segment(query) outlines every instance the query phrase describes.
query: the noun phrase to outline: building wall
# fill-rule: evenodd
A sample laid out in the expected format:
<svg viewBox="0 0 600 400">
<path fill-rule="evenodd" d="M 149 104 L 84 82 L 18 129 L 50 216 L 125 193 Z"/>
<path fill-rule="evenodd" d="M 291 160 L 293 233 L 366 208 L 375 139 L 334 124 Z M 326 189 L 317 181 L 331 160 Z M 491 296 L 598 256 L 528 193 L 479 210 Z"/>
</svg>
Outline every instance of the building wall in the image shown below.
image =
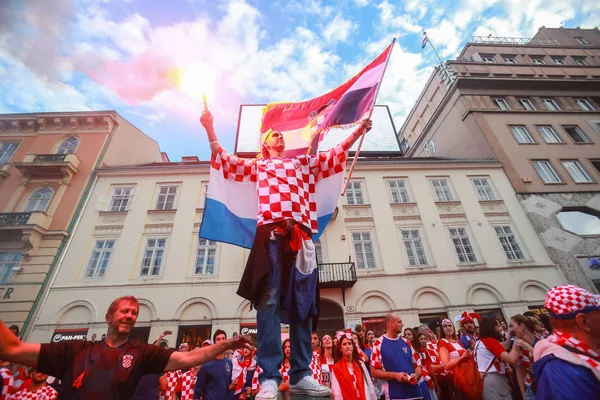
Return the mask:
<svg viewBox="0 0 600 400">
<path fill-rule="evenodd" d="M 102 158 L 102 164 L 108 166 L 132 165 L 149 163 L 162 161 L 159 145 L 155 140 L 149 137 L 129 122 L 116 113 L 116 122 L 119 127 L 115 131 L 110 144 Z M 131 149 L 137 150 L 133 153 Z"/>
<path fill-rule="evenodd" d="M 339 310 L 346 326 L 352 326 L 365 318 L 380 317 L 391 311 L 400 312 L 407 326 L 417 325 L 420 315 L 443 312 L 453 317 L 464 310 L 501 309 L 506 318 L 531 306 L 541 306 L 547 289 L 564 281 L 529 222 L 499 164 L 495 163 L 441 164 L 415 162 L 409 163 L 359 162 L 352 179 L 364 183 L 365 205 L 346 205 L 340 198 L 338 218 L 331 222 L 321 240 L 324 264 L 357 260 L 352 244 L 352 232 L 371 231 L 375 251 L 376 269 L 358 269 L 358 282 L 343 293 L 341 289 L 321 289 L 322 299 L 333 303 Z M 218 243 L 215 276 L 197 276 L 193 273 L 199 224 L 201 220 L 204 186 L 207 182 L 207 165 L 169 164 L 161 167 L 103 169 L 93 192 L 41 312 L 31 337 L 35 341 L 48 341 L 55 329 L 81 327 L 99 335 L 107 331 L 103 315 L 113 298 L 131 294 L 143 299 L 139 325 L 151 327 L 150 341 L 167 329 L 177 332 L 181 326 L 202 325 L 225 329 L 229 334 L 240 329 L 241 324 L 255 322 L 255 313 L 247 302 L 235 294 L 249 250 Z M 164 270 L 159 278 L 139 277 L 145 238 L 167 236 Z M 100 279 L 85 279 L 84 275 L 95 241 L 102 238 L 116 240 L 105 277 Z M 428 266 L 409 267 L 399 227 L 420 229 L 427 253 Z M 466 227 L 478 253 L 478 262 L 459 266 L 446 228 Z M 521 261 L 508 263 L 492 227 L 501 223 L 510 224 L 527 256 Z M 119 213 L 104 212 L 112 187 L 126 184 L 135 185 L 135 199 L 130 211 Z M 181 184 L 176 211 L 153 211 L 157 187 L 160 182 Z M 460 201 L 444 204 L 434 203 L 428 177 L 448 177 Z M 386 179 L 403 178 L 409 181 L 411 202 L 391 205 Z M 478 202 L 470 176 L 484 176 L 489 178 L 500 201 Z"/>
</svg>

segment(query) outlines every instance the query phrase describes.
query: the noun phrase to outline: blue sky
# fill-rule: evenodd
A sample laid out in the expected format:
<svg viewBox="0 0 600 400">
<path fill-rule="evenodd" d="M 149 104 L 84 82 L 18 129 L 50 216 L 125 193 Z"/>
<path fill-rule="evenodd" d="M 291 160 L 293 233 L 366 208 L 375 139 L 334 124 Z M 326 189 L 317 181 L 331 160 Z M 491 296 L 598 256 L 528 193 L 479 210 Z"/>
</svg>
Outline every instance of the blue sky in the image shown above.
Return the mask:
<svg viewBox="0 0 600 400">
<path fill-rule="evenodd" d="M 305 100 L 329 91 L 353 75 L 387 46 L 395 36 L 397 40 L 377 103 L 389 105 L 397 127 L 401 126 L 437 61 L 429 48 L 421 51 L 422 32 L 426 31 L 443 59 L 454 58 L 472 35 L 482 35 L 532 37 L 540 26 L 594 28 L 600 19 L 600 3 L 592 0 L 501 1 L 491 0 L 322 1 L 316 0 L 212 0 L 2 0 L 0 12 L 0 113 L 102 110 L 113 109 L 158 142 L 174 162 L 186 155 L 198 155 L 202 160 L 209 157 L 208 142 L 197 120 L 201 111 L 203 93 L 207 93 L 210 107 L 215 116 L 217 131 L 225 148 L 233 151 L 239 104 Z M 173 70 L 181 76 L 180 85 L 174 85 Z"/>
</svg>

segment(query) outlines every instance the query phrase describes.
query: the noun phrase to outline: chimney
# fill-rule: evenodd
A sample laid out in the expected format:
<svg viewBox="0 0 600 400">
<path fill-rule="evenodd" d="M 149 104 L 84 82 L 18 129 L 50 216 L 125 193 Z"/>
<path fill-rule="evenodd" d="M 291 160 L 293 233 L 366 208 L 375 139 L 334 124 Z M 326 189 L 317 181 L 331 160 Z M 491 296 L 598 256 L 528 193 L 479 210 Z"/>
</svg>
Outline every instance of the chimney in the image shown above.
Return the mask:
<svg viewBox="0 0 600 400">
<path fill-rule="evenodd" d="M 199 162 L 199 160 L 198 156 L 183 156 L 182 158 L 182 162 L 185 163 L 190 163 Z"/>
<path fill-rule="evenodd" d="M 170 162 L 170 160 L 166 152 L 161 152 L 162 162 Z"/>
</svg>

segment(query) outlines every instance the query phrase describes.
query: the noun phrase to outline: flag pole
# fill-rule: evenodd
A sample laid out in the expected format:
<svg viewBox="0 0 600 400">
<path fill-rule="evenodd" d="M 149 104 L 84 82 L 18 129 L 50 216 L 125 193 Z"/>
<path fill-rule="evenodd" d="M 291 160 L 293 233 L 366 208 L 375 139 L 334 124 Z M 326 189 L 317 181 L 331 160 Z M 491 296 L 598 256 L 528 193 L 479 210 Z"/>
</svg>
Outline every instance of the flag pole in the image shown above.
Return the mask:
<svg viewBox="0 0 600 400">
<path fill-rule="evenodd" d="M 357 149 L 354 156 L 353 161 L 349 170 L 347 178 L 340 195 L 344 196 L 350 181 L 351 176 L 358 158 L 361 147 L 365 136 L 368 132 L 364 132 L 361 136 Z M 393 39 L 388 57 L 387 57 L 382 76 L 382 79 L 376 90 L 374 100 L 367 119 L 370 119 L 372 115 L 377 97 L 381 86 L 381 82 L 383 82 L 383 78 L 385 74 L 393 48 L 396 38 Z"/>
<path fill-rule="evenodd" d="M 440 64 L 443 64 L 443 62 L 433 45 L 427 34 L 426 30 L 423 34 L 427 40 L 427 41 L 431 47 L 437 57 L 440 62 Z"/>
</svg>

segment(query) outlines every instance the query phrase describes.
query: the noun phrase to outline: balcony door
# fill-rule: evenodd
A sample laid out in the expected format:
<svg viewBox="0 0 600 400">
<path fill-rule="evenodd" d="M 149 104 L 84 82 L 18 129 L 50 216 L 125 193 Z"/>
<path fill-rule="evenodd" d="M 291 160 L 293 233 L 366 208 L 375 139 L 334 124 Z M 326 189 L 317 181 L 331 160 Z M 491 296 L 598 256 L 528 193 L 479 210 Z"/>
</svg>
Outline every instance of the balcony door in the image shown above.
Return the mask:
<svg viewBox="0 0 600 400">
<path fill-rule="evenodd" d="M 317 330 L 320 338 L 323 334 L 327 333 L 331 335 L 335 335 L 335 332 L 339 330 L 344 330 L 344 316 L 343 309 L 335 303 L 327 300 L 321 299 L 319 305 L 319 313 Z"/>
</svg>

